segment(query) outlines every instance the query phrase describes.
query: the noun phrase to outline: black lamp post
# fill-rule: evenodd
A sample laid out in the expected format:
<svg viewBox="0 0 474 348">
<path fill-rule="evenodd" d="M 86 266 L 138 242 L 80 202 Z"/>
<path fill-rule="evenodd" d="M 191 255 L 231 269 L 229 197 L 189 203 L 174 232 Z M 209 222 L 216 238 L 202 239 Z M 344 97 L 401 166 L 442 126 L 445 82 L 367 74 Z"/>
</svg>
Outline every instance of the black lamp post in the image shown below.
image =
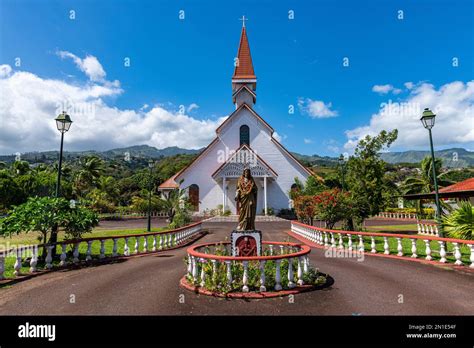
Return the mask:
<svg viewBox="0 0 474 348">
<path fill-rule="evenodd" d="M 69 115 L 64 111 L 59 115 L 58 115 L 56 119 L 55 119 L 58 131 L 61 133 L 61 138 L 60 149 L 57 180 L 56 191 L 56 197 L 59 197 L 60 190 L 61 172 L 62 161 L 63 153 L 63 147 L 64 133 L 68 131 L 72 123 L 72 120 L 71 120 Z"/>
<path fill-rule="evenodd" d="M 434 184 L 435 191 L 436 211 L 436 219 L 439 221 L 441 213 L 438 188 L 435 164 L 435 157 L 433 145 L 432 134 L 431 130 L 435 124 L 435 119 L 436 115 L 428 108 L 425 108 L 420 119 L 425 129 L 427 129 L 429 133 L 430 145 L 432 161 L 432 172 Z M 439 234 L 442 238 L 442 232 L 440 229 Z"/>
<path fill-rule="evenodd" d="M 154 164 L 154 163 L 151 159 L 148 163 L 149 168 L 150 170 L 149 175 L 150 173 L 149 184 L 149 188 L 148 207 L 148 214 L 147 231 L 150 232 L 151 232 L 151 202 L 152 194 L 153 182 L 152 171 Z"/>
<path fill-rule="evenodd" d="M 60 152 L 59 156 L 58 171 L 56 189 L 55 195 L 58 199 L 60 192 L 61 170 L 62 165 L 64 133 L 68 131 L 72 123 L 70 116 L 64 111 L 55 119 L 57 128 L 61 135 Z M 57 235 L 58 227 L 59 226 L 55 225 L 52 230 L 50 242 L 55 244 L 57 241 Z M 53 248 L 53 258 L 56 254 L 56 248 Z"/>
<path fill-rule="evenodd" d="M 345 182 L 345 161 L 346 161 L 344 156 L 342 153 L 339 157 L 338 161 L 341 168 L 342 181 L 341 183 L 342 189 L 344 192 Z"/>
</svg>

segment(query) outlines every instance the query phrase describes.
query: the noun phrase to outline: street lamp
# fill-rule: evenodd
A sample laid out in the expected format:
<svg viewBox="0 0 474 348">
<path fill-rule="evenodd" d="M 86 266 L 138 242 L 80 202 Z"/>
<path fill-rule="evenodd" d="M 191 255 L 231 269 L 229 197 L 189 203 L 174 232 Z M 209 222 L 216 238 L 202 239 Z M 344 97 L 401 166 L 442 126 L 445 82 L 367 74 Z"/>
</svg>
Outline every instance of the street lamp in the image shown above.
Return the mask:
<svg viewBox="0 0 474 348">
<path fill-rule="evenodd" d="M 62 166 L 63 148 L 64 133 L 68 131 L 72 123 L 70 116 L 64 111 L 55 119 L 58 131 L 61 133 L 60 152 L 59 156 L 58 171 L 56 187 L 56 198 L 58 198 L 60 193 L 61 169 Z M 57 243 L 57 237 L 58 227 L 56 224 L 52 229 L 50 243 Z M 56 254 L 56 248 L 53 248 L 53 258 Z"/>
<path fill-rule="evenodd" d="M 338 159 L 339 164 L 341 168 L 342 181 L 341 185 L 342 187 L 342 191 L 344 191 L 345 184 L 344 180 L 345 174 L 345 165 L 346 159 L 344 155 L 342 154 L 341 154 Z"/>
<path fill-rule="evenodd" d="M 149 188 L 148 207 L 148 214 L 147 231 L 150 232 L 151 232 L 151 206 L 152 190 L 153 184 L 152 171 L 154 164 L 155 163 L 151 160 L 149 160 L 148 164 L 150 172 L 149 170 L 150 177 L 149 180 Z"/>
<path fill-rule="evenodd" d="M 432 172 L 435 190 L 436 212 L 436 219 L 439 221 L 441 214 L 438 189 L 436 172 L 435 165 L 435 158 L 433 145 L 432 134 L 431 130 L 435 124 L 435 119 L 436 115 L 428 108 L 425 108 L 420 119 L 424 127 L 428 130 L 429 134 L 431 154 L 432 160 Z M 440 237 L 442 237 L 442 233 L 443 232 L 439 231 Z"/>
<path fill-rule="evenodd" d="M 59 159 L 58 172 L 56 190 L 56 197 L 59 197 L 60 188 L 61 172 L 62 161 L 63 151 L 63 147 L 64 133 L 68 131 L 72 123 L 72 121 L 69 115 L 64 111 L 59 115 L 58 115 L 56 119 L 55 119 L 58 131 L 61 133 L 61 137 L 60 150 Z"/>
</svg>

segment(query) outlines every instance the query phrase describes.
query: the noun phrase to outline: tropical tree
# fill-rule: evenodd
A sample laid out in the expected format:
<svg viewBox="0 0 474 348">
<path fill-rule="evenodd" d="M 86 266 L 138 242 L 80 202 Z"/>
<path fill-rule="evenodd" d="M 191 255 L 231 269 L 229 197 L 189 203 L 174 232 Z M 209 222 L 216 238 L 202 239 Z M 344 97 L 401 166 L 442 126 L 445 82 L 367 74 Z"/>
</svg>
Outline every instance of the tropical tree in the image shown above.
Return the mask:
<svg viewBox="0 0 474 348">
<path fill-rule="evenodd" d="M 380 157 L 381 151 L 389 147 L 397 138 L 398 132 L 396 129 L 390 132 L 384 130 L 375 136 L 367 136 L 359 141 L 354 151 L 354 155 L 350 157 L 347 163 L 347 180 L 346 184 L 351 195 L 351 200 L 353 208 L 353 218 L 357 224 L 361 224 L 363 220 L 370 216 L 376 215 L 387 203 L 384 193 L 387 189 L 387 183 L 390 181 L 385 178 L 386 170 L 386 164 Z M 352 220 L 348 222 L 349 228 L 353 229 Z"/>
<path fill-rule="evenodd" d="M 407 177 L 402 184 L 404 194 L 413 194 L 430 193 L 434 191 L 433 166 L 432 156 L 426 156 L 421 162 L 421 170 L 419 175 Z M 442 163 L 442 159 L 436 157 L 434 164 L 435 170 L 437 174 L 437 182 L 440 187 L 448 186 L 454 183 L 446 177 L 451 173 L 448 171 L 441 174 Z M 421 216 L 423 214 L 423 200 L 418 200 L 416 207 Z M 442 201 L 439 202 L 445 210 L 450 211 L 451 207 Z"/>
<path fill-rule="evenodd" d="M 98 224 L 98 217 L 86 208 L 78 206 L 71 206 L 67 200 L 63 198 L 39 197 L 30 197 L 27 202 L 15 207 L 6 218 L 0 220 L 0 235 L 7 236 L 24 232 L 38 232 L 41 234 L 40 241 L 43 243 L 51 242 L 53 235 L 52 231 L 56 226 L 63 227 L 67 233 L 75 238 L 79 238 L 83 233 L 91 231 L 93 227 Z M 47 255 L 44 248 L 43 256 Z"/>
<path fill-rule="evenodd" d="M 469 202 L 464 201 L 459 204 L 459 208 L 453 211 L 449 215 L 442 217 L 442 226 L 444 234 L 448 237 L 452 238 L 470 240 L 474 240 L 474 206 Z"/>
<path fill-rule="evenodd" d="M 184 221 L 189 214 L 189 205 L 187 204 L 188 198 L 184 189 L 178 188 L 173 190 L 166 196 L 160 198 L 160 204 L 163 210 L 167 213 L 170 225 L 170 226 L 175 227 L 174 219 L 177 217 Z"/>
<path fill-rule="evenodd" d="M 96 186 L 97 182 L 101 175 L 104 169 L 104 161 L 96 156 L 87 156 L 79 159 L 79 169 L 75 175 L 74 184 L 74 190 L 75 194 L 79 197 L 83 197 L 92 188 Z"/>
<path fill-rule="evenodd" d="M 330 229 L 334 227 L 335 223 L 346 218 L 351 216 L 351 206 L 349 200 L 349 193 L 340 190 L 336 188 L 337 189 L 328 190 L 321 193 L 313 197 L 314 202 L 315 206 L 315 213 L 318 218 L 326 223 L 326 227 Z"/>
<path fill-rule="evenodd" d="M 296 197 L 294 201 L 294 205 L 295 211 L 299 221 L 306 223 L 306 224 L 313 225 L 314 218 L 316 214 L 316 206 L 314 196 L 302 195 Z"/>
</svg>

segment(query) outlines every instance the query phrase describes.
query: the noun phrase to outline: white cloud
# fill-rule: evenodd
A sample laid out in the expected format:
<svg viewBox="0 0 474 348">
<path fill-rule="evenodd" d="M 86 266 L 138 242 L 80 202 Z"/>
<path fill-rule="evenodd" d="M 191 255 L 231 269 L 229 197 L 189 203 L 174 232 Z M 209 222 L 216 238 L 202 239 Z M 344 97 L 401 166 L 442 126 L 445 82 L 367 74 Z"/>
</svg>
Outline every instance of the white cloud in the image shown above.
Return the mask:
<svg viewBox="0 0 474 348">
<path fill-rule="evenodd" d="M 57 53 L 62 59 L 69 58 L 73 60 L 77 67 L 87 75 L 91 81 L 98 82 L 104 82 L 105 80 L 106 73 L 101 64 L 96 57 L 91 55 L 87 55 L 84 59 L 82 59 L 75 55 L 69 52 L 65 51 L 58 51 Z"/>
<path fill-rule="evenodd" d="M 422 82 L 415 84 L 408 97 L 399 103 L 390 101 L 381 104 L 381 109 L 378 113 L 371 115 L 370 124 L 346 131 L 347 141 L 344 147 L 349 150 L 353 149 L 359 140 L 367 135 L 376 135 L 382 130 L 398 129 L 398 139 L 392 146 L 403 148 L 421 148 L 426 149 L 428 145 L 428 136 L 419 119 L 424 108 L 429 107 L 437 114 L 435 126 L 433 132 L 435 146 L 461 145 L 465 143 L 474 142 L 474 80 L 465 83 L 456 81 L 443 85 L 438 90 L 431 84 Z"/>
<path fill-rule="evenodd" d="M 327 103 L 317 100 L 313 100 L 309 98 L 303 99 L 305 98 L 298 98 L 298 106 L 301 112 L 307 114 L 313 118 L 327 118 L 334 117 L 338 115 L 337 111 L 331 110 L 332 106 L 331 102 Z"/>
<path fill-rule="evenodd" d="M 10 76 L 11 72 L 12 72 L 12 68 L 8 65 L 6 64 L 2 64 L 4 65 L 0 65 L 0 78 L 5 78 L 9 76 Z"/>
<path fill-rule="evenodd" d="M 198 107 L 200 106 L 195 103 L 193 103 L 189 105 L 187 109 L 187 111 L 189 114 L 192 110 L 200 108 Z"/>
<path fill-rule="evenodd" d="M 408 82 L 404 83 L 405 88 L 408 88 L 406 89 L 411 90 L 414 86 L 413 82 Z"/>
<path fill-rule="evenodd" d="M 215 135 L 215 129 L 225 118 L 199 120 L 184 114 L 169 111 L 159 105 L 146 110 L 121 109 L 109 104 L 108 98 L 120 96 L 123 92 L 118 83 L 102 83 L 88 82 L 84 84 L 73 83 L 52 79 L 45 79 L 29 72 L 17 71 L 10 76 L 0 80 L 0 95 L 2 96 L 0 104 L 0 153 L 8 154 L 17 152 L 51 150 L 58 148 L 59 134 L 55 126 L 54 118 L 64 109 L 70 114 L 74 122 L 65 137 L 65 150 L 107 149 L 138 144 L 146 144 L 160 148 L 173 145 L 185 148 L 200 148 L 207 145 Z M 96 74 L 87 69 L 86 73 L 95 79 L 106 74 Z"/>
<path fill-rule="evenodd" d="M 310 144 L 314 142 L 312 140 L 308 138 L 304 138 L 304 143 L 306 144 Z"/>
<path fill-rule="evenodd" d="M 390 92 L 391 92 L 394 94 L 399 94 L 403 91 L 401 89 L 397 88 L 390 84 L 387 84 L 383 85 L 375 85 L 372 87 L 372 91 L 381 94 L 386 94 Z"/>
</svg>

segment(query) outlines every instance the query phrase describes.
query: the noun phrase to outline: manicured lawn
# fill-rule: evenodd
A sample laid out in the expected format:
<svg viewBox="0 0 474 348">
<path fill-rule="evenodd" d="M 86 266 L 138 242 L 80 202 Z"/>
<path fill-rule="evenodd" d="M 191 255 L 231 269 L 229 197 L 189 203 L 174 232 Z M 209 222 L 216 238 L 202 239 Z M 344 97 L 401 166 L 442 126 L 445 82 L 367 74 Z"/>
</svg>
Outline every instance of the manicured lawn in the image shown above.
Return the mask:
<svg viewBox="0 0 474 348">
<path fill-rule="evenodd" d="M 415 224 L 406 224 L 404 225 L 392 225 L 372 226 L 366 226 L 365 229 L 369 232 L 386 232 L 384 231 L 391 232 L 398 232 L 396 231 L 404 232 L 417 231 L 417 225 Z"/>
<path fill-rule="evenodd" d="M 25 246 L 39 244 L 37 237 L 38 233 L 26 233 L 10 237 L 0 237 L 0 246 L 5 249 L 20 245 Z M 147 233 L 144 229 L 132 229 L 125 230 L 95 230 L 90 233 L 84 234 L 84 238 L 104 237 L 113 236 L 118 236 Z M 5 268 L 4 277 L 13 277 L 13 267 L 15 263 L 15 257 L 11 255 L 6 257 L 5 262 Z M 98 240 L 91 243 L 91 255 L 93 259 L 97 259 L 100 254 L 100 241 Z M 87 249 L 87 243 L 82 242 L 79 247 L 79 259 L 85 261 Z M 104 243 L 106 257 L 112 255 L 113 249 L 113 240 L 111 239 Z M 119 239 L 117 243 L 117 251 L 120 256 L 124 254 L 125 239 Z M 130 254 L 134 254 L 136 238 L 132 237 L 128 241 L 128 246 Z M 29 260 L 24 260 L 20 273 L 27 274 L 29 271 Z M 72 260 L 73 245 L 68 245 L 67 249 L 68 261 Z M 142 253 L 144 237 L 139 237 L 138 246 L 138 250 Z M 154 238 L 148 235 L 147 239 L 149 251 L 152 247 Z M 163 232 L 169 229 L 166 227 L 160 228 L 153 228 L 151 232 Z M 58 234 L 58 241 L 63 241 L 65 238 L 63 231 Z M 44 268 L 44 263 L 39 261 L 37 266 L 38 270 Z M 59 256 L 62 250 L 60 245 L 56 247 L 57 252 Z M 55 259 L 52 265 L 58 265 L 60 261 Z M 160 237 L 157 237 L 157 248 L 160 244 Z M 43 249 L 39 248 L 39 255 L 43 255 Z"/>
</svg>

